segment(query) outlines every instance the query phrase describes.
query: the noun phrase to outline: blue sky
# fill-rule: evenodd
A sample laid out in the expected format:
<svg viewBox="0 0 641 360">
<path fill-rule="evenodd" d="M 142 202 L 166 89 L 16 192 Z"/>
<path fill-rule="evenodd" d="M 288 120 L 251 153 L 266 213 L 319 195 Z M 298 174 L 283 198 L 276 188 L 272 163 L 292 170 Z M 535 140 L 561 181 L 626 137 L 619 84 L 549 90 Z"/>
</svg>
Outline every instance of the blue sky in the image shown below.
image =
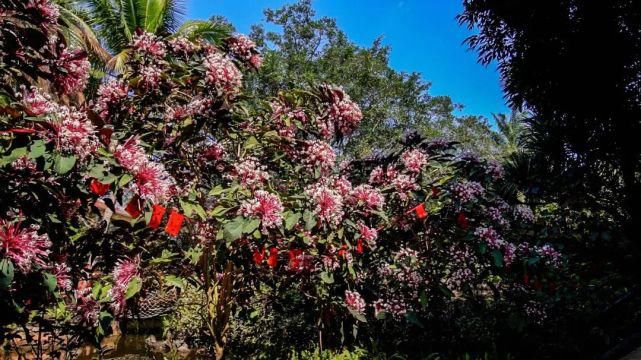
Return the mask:
<svg viewBox="0 0 641 360">
<path fill-rule="evenodd" d="M 501 89 L 500 82 L 495 66 L 485 67 L 477 63 L 475 53 L 461 43 L 471 33 L 456 22 L 455 17 L 461 10 L 462 0 L 314 0 L 314 7 L 318 15 L 336 18 L 340 28 L 345 31 L 350 39 L 360 45 L 369 46 L 376 37 L 383 35 L 384 43 L 392 47 L 390 60 L 392 67 L 400 71 L 416 71 L 421 73 L 424 79 L 433 83 L 430 92 L 435 95 L 449 95 L 457 103 L 464 105 L 461 114 L 483 115 L 491 120 L 491 113 L 508 112 Z M 215 14 L 224 16 L 232 22 L 239 32 L 248 33 L 251 25 L 262 21 L 264 8 L 276 8 L 293 1 L 275 0 L 187 0 L 187 18 L 206 19 Z"/>
</svg>

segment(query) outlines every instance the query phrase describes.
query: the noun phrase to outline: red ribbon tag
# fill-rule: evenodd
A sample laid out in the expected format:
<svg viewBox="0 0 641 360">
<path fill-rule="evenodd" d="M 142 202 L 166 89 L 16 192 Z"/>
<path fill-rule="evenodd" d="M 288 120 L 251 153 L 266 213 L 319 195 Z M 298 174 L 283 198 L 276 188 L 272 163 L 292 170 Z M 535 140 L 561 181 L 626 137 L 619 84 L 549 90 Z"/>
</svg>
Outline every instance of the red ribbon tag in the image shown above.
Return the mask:
<svg viewBox="0 0 641 360">
<path fill-rule="evenodd" d="M 290 269 L 295 270 L 299 268 L 301 264 L 300 254 L 301 255 L 303 251 L 300 249 L 292 249 L 290 250 L 289 251 L 289 263 Z"/>
<path fill-rule="evenodd" d="M 357 241 L 356 253 L 357 252 L 359 254 L 363 253 L 363 243 L 361 238 L 360 237 Z"/>
<path fill-rule="evenodd" d="M 258 249 L 255 249 L 253 253 L 253 261 L 254 261 L 256 265 L 260 265 L 264 259 L 265 255 L 265 248 L 263 247 L 261 251 L 262 252 L 258 252 Z"/>
<path fill-rule="evenodd" d="M 417 206 L 413 209 L 418 219 L 425 219 L 428 215 L 428 214 L 425 209 L 425 206 L 422 202 L 421 204 Z"/>
<path fill-rule="evenodd" d="M 467 229 L 469 225 L 468 222 L 466 215 L 462 212 L 460 212 L 457 217 L 456 221 L 459 227 L 463 229 Z"/>
<path fill-rule="evenodd" d="M 95 179 L 92 179 L 89 187 L 90 191 L 99 196 L 101 196 L 105 194 L 109 191 L 110 185 L 108 184 L 104 184 Z"/>
<path fill-rule="evenodd" d="M 158 227 L 162 221 L 163 217 L 165 213 L 166 209 L 164 206 L 160 205 L 153 205 L 153 209 L 151 217 L 148 226 L 153 229 L 159 228 Z"/>
<path fill-rule="evenodd" d="M 278 250 L 275 248 L 271 248 L 269 257 L 267 261 L 268 266 L 269 266 L 272 268 L 276 267 L 278 260 Z"/>
<path fill-rule="evenodd" d="M 182 226 L 184 219 L 184 215 L 183 215 L 176 211 L 172 209 L 171 213 L 170 213 L 168 222 L 165 228 L 165 231 L 169 234 L 174 237 L 178 235 Z"/>
<path fill-rule="evenodd" d="M 142 211 L 140 207 L 140 201 L 138 197 L 134 197 L 127 205 L 125 209 L 126 212 L 135 219 L 139 217 L 142 213 Z"/>
</svg>

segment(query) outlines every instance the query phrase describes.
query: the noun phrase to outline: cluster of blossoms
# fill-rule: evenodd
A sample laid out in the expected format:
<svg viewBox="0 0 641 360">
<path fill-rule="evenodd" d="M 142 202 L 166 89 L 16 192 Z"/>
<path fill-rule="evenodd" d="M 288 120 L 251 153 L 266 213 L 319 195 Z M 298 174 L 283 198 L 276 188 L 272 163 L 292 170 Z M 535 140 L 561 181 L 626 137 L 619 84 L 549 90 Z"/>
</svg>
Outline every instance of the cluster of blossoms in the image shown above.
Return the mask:
<svg viewBox="0 0 641 360">
<path fill-rule="evenodd" d="M 344 215 L 343 206 L 343 197 L 334 189 L 321 183 L 317 183 L 308 187 L 305 192 L 315 206 L 314 213 L 320 220 L 331 225 L 337 225 L 341 223 Z"/>
<path fill-rule="evenodd" d="M 134 176 L 137 192 L 140 198 L 149 200 L 156 203 L 164 201 L 171 197 L 175 189 L 175 184 L 174 180 L 161 163 L 153 162 L 149 160 L 137 137 L 132 137 L 117 146 L 114 154 L 120 165 Z"/>
<path fill-rule="evenodd" d="M 308 116 L 302 108 L 298 108 L 292 109 L 281 102 L 274 101 L 271 103 L 272 111 L 271 119 L 280 136 L 281 136 L 287 139 L 293 139 L 297 133 L 298 127 L 295 122 L 299 122 L 301 125 L 308 122 Z"/>
<path fill-rule="evenodd" d="M 62 151 L 70 152 L 75 154 L 82 158 L 84 158 L 94 153 L 100 145 L 97 137 L 95 128 L 84 112 L 81 112 L 75 109 L 60 105 L 56 109 L 53 114 L 53 119 L 49 123 L 54 131 L 54 137 L 57 147 Z"/>
<path fill-rule="evenodd" d="M 498 180 L 504 177 L 504 171 L 503 167 L 500 162 L 499 162 L 495 160 L 488 160 L 486 166 L 486 174 L 490 176 L 493 180 Z"/>
<path fill-rule="evenodd" d="M 90 63 L 87 59 L 87 54 L 80 50 L 70 50 L 67 48 L 63 48 L 57 60 L 55 65 L 62 70 L 63 74 L 57 76 L 54 80 L 56 86 L 60 89 L 63 94 L 72 94 L 77 92 L 83 90 L 89 78 Z"/>
<path fill-rule="evenodd" d="M 344 301 L 346 306 L 353 311 L 359 314 L 363 314 L 366 309 L 366 303 L 360 294 L 356 291 L 345 290 L 345 297 Z"/>
<path fill-rule="evenodd" d="M 208 83 L 215 86 L 220 91 L 232 95 L 238 92 L 242 85 L 242 74 L 231 59 L 230 59 L 223 53 L 214 51 L 207 55 L 204 63 L 206 70 L 206 76 L 205 78 Z"/>
<path fill-rule="evenodd" d="M 138 85 L 142 88 L 148 90 L 153 90 L 159 87 L 162 75 L 162 69 L 156 64 L 150 64 L 142 66 L 139 72 L 140 78 Z"/>
<path fill-rule="evenodd" d="M 499 207 L 491 206 L 493 207 L 489 207 L 486 211 L 486 215 L 493 221 L 498 225 L 502 227 L 505 227 L 509 225 L 509 223 L 505 217 L 503 216 L 503 212 Z"/>
<path fill-rule="evenodd" d="M 419 186 L 416 182 L 415 178 L 411 176 L 404 174 L 398 174 L 391 182 L 395 189 L 398 195 L 401 200 L 407 200 L 409 196 L 408 197 L 408 193 L 419 188 Z"/>
<path fill-rule="evenodd" d="M 126 83 L 116 80 L 110 80 L 112 81 L 105 82 L 101 84 L 97 92 L 98 98 L 96 102 L 95 109 L 102 119 L 107 119 L 110 114 L 110 110 L 115 106 L 120 103 L 121 100 L 127 97 L 129 90 Z"/>
<path fill-rule="evenodd" d="M 451 190 L 454 197 L 462 203 L 466 203 L 474 200 L 478 197 L 482 195 L 485 191 L 483 187 L 479 182 L 471 181 L 467 181 L 465 182 L 461 182 L 454 185 Z"/>
<path fill-rule="evenodd" d="M 282 224 L 284 208 L 278 195 L 262 190 L 258 190 L 254 192 L 254 197 L 241 203 L 238 213 L 243 216 L 248 217 L 255 217 L 261 220 L 262 228 L 262 233 L 268 233 L 268 229 L 278 227 Z"/>
<path fill-rule="evenodd" d="M 126 299 L 125 297 L 127 289 L 130 283 L 134 278 L 139 276 L 140 258 L 141 257 L 137 256 L 133 258 L 127 258 L 119 260 L 112 272 L 113 286 L 109 292 L 109 296 L 111 297 L 112 301 L 111 305 L 116 315 L 123 315 L 126 307 Z"/>
<path fill-rule="evenodd" d="M 523 204 L 519 204 L 514 207 L 514 208 L 513 212 L 516 219 L 527 222 L 533 222 L 535 217 L 534 218 L 534 214 L 532 210 L 529 206 Z"/>
<path fill-rule="evenodd" d="M 60 10 L 56 4 L 49 0 L 29 0 L 26 7 L 27 8 L 37 9 L 40 13 L 42 17 L 46 20 L 47 23 L 52 24 L 56 24 L 60 15 Z"/>
<path fill-rule="evenodd" d="M 233 165 L 234 170 L 226 176 L 231 179 L 238 180 L 243 187 L 250 188 L 261 187 L 270 177 L 268 172 L 266 166 L 260 164 L 259 160 L 254 157 L 248 156 L 243 159 L 240 163 Z"/>
<path fill-rule="evenodd" d="M 208 145 L 207 145 L 205 150 L 203 151 L 202 155 L 205 159 L 213 161 L 217 161 L 222 159 L 225 153 L 225 149 L 224 149 L 223 145 L 217 142 L 215 142 Z"/>
<path fill-rule="evenodd" d="M 375 316 L 379 316 L 382 312 L 391 314 L 395 319 L 400 320 L 407 312 L 409 307 L 404 298 L 398 295 L 391 294 L 385 299 L 380 299 L 376 300 L 373 304 Z"/>
<path fill-rule="evenodd" d="M 452 291 L 460 292 L 464 285 L 468 283 L 475 278 L 475 271 L 478 266 L 479 261 L 468 246 L 459 247 L 451 246 L 448 252 L 450 256 L 450 269 L 448 274 L 443 280 L 444 284 Z"/>
<path fill-rule="evenodd" d="M 11 165 L 14 170 L 18 171 L 22 171 L 33 172 L 37 170 L 37 164 L 31 159 L 27 156 L 22 156 L 12 162 Z"/>
<path fill-rule="evenodd" d="M 57 287 L 62 291 L 70 291 L 72 288 L 72 282 L 70 274 L 71 268 L 65 263 L 57 263 L 52 267 L 52 272 L 56 279 Z"/>
<path fill-rule="evenodd" d="M 262 59 L 257 52 L 255 43 L 245 35 L 237 35 L 231 37 L 227 39 L 227 45 L 232 54 L 242 61 L 248 64 L 254 68 L 259 69 L 262 64 Z"/>
<path fill-rule="evenodd" d="M 369 183 L 373 185 L 385 185 L 390 183 L 393 179 L 397 177 L 398 171 L 393 167 L 388 167 L 385 169 L 381 166 L 376 166 L 371 172 L 369 178 Z"/>
<path fill-rule="evenodd" d="M 323 85 L 320 90 L 328 100 L 324 103 L 325 111 L 325 116 L 321 119 L 319 124 L 321 136 L 327 138 L 331 138 L 337 133 L 342 136 L 351 134 L 359 125 L 363 117 L 362 113 L 358 105 L 344 92 L 342 88 L 330 85 Z"/>
<path fill-rule="evenodd" d="M 547 244 L 540 247 L 535 247 L 535 252 L 547 262 L 549 266 L 558 267 L 561 265 L 561 254 L 557 251 L 550 245 Z"/>
<path fill-rule="evenodd" d="M 164 117 L 165 121 L 174 121 L 179 120 L 196 115 L 202 114 L 205 110 L 211 106 L 212 101 L 208 99 L 195 99 L 184 105 L 180 105 L 173 107 L 168 107 L 165 112 Z"/>
<path fill-rule="evenodd" d="M 480 227 L 475 230 L 474 235 L 480 239 L 483 243 L 487 244 L 490 248 L 495 249 L 499 249 L 505 242 L 493 228 L 489 227 Z"/>
<path fill-rule="evenodd" d="M 370 248 L 374 249 L 376 244 L 375 242 L 378 237 L 378 231 L 375 229 L 367 226 L 361 222 L 357 224 L 360 237 L 359 240 L 363 240 L 367 243 Z"/>
<path fill-rule="evenodd" d="M 419 149 L 411 149 L 413 150 L 408 150 L 404 152 L 401 156 L 402 161 L 405 167 L 409 172 L 414 173 L 419 173 L 423 166 L 427 165 L 427 155 Z"/>
<path fill-rule="evenodd" d="M 147 32 L 143 32 L 134 36 L 132 46 L 134 50 L 142 54 L 156 58 L 164 58 L 166 54 L 166 47 L 164 42 L 155 35 Z"/>
<path fill-rule="evenodd" d="M 298 156 L 302 164 L 311 169 L 319 168 L 324 172 L 330 171 L 335 164 L 336 155 L 331 146 L 326 142 L 318 140 L 313 140 L 306 143 L 304 148 Z"/>
<path fill-rule="evenodd" d="M 99 302 L 94 298 L 90 288 L 79 289 L 74 290 L 75 295 L 74 314 L 75 314 L 74 319 L 75 322 L 88 327 L 95 327 L 98 322 L 100 309 L 101 307 Z"/>
<path fill-rule="evenodd" d="M 51 113 L 57 109 L 58 105 L 52 102 L 50 95 L 42 92 L 37 88 L 32 86 L 28 91 L 25 86 L 21 86 L 22 93 L 17 95 L 22 98 L 22 100 L 26 113 L 30 116 L 39 116 Z"/>
<path fill-rule="evenodd" d="M 350 193 L 350 202 L 355 204 L 360 205 L 367 210 L 378 210 L 382 209 L 385 204 L 385 198 L 379 189 L 373 187 L 367 184 L 363 184 L 354 188 Z"/>
<path fill-rule="evenodd" d="M 170 48 L 173 53 L 179 55 L 188 56 L 196 51 L 196 45 L 186 38 L 181 36 L 171 39 L 168 43 Z"/>
<path fill-rule="evenodd" d="M 35 264 L 41 267 L 45 267 L 45 259 L 49 256 L 50 252 L 51 242 L 47 234 L 38 235 L 39 225 L 32 225 L 27 228 L 21 227 L 21 222 L 9 222 L 0 218 L 0 252 L 3 256 L 12 260 L 18 269 L 24 273 L 30 272 Z"/>
</svg>

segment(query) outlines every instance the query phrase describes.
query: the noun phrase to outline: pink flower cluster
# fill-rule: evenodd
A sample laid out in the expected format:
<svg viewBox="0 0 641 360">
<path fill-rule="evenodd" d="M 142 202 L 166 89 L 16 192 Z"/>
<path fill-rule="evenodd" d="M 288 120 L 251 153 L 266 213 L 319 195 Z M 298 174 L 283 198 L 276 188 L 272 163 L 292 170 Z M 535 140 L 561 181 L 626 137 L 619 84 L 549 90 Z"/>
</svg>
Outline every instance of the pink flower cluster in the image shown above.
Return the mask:
<svg viewBox="0 0 641 360">
<path fill-rule="evenodd" d="M 33 172 L 37 170 L 37 164 L 31 159 L 27 156 L 22 156 L 12 162 L 11 166 L 14 170 L 21 171 Z"/>
<path fill-rule="evenodd" d="M 234 63 L 225 55 L 219 52 L 211 52 L 206 58 L 204 63 L 206 70 L 206 81 L 225 93 L 233 95 L 241 88 L 243 76 Z"/>
<path fill-rule="evenodd" d="M 58 75 L 54 80 L 56 84 L 63 94 L 72 94 L 83 90 L 88 80 L 89 76 L 90 64 L 85 53 L 80 50 L 70 50 L 67 48 L 63 48 L 56 62 L 56 67 L 62 71 L 64 75 Z"/>
<path fill-rule="evenodd" d="M 233 179 L 238 180 L 243 187 L 252 188 L 261 187 L 264 183 L 271 178 L 267 170 L 266 166 L 262 165 L 257 158 L 249 156 L 243 159 L 240 163 L 233 165 L 234 169 L 227 177 Z"/>
<path fill-rule="evenodd" d="M 58 106 L 53 114 L 55 118 L 48 122 L 54 130 L 54 138 L 58 149 L 76 154 L 80 157 L 84 158 L 94 153 L 100 145 L 97 137 L 95 128 L 84 112 L 81 112 L 73 108 L 69 108 L 65 106 Z"/>
<path fill-rule="evenodd" d="M 74 320 L 83 325 L 90 327 L 95 327 L 98 322 L 98 317 L 100 310 L 100 303 L 94 299 L 90 288 L 85 288 L 74 291 L 76 299 L 74 310 L 75 315 Z"/>
<path fill-rule="evenodd" d="M 237 35 L 230 37 L 227 41 L 227 45 L 231 53 L 239 59 L 257 69 L 262 65 L 262 58 L 258 54 L 256 48 L 256 44 L 250 39 L 244 35 Z"/>
<path fill-rule="evenodd" d="M 377 237 L 378 239 L 378 231 L 375 229 L 367 226 L 361 222 L 358 223 L 358 228 L 360 236 L 360 239 L 364 240 L 368 245 L 371 248 L 375 248 L 376 242 Z"/>
<path fill-rule="evenodd" d="M 164 58 L 166 54 L 166 47 L 164 42 L 154 34 L 145 32 L 138 34 L 134 35 L 132 45 L 134 50 L 144 55 L 147 55 L 156 58 Z"/>
<path fill-rule="evenodd" d="M 184 37 L 180 36 L 172 39 L 168 42 L 171 49 L 174 54 L 187 56 L 191 54 L 196 51 L 197 46 L 188 39 Z"/>
<path fill-rule="evenodd" d="M 550 245 L 547 244 L 540 247 L 535 247 L 535 252 L 540 256 L 550 265 L 554 267 L 559 267 L 561 264 L 561 254 L 557 251 Z"/>
<path fill-rule="evenodd" d="M 296 122 L 303 124 L 308 123 L 308 117 L 302 108 L 291 109 L 286 105 L 280 102 L 275 101 L 271 103 L 272 110 L 272 114 L 271 118 L 280 136 L 290 139 L 294 138 L 298 129 Z"/>
<path fill-rule="evenodd" d="M 95 107 L 95 109 L 102 119 L 107 119 L 110 114 L 110 108 L 119 103 L 123 99 L 127 97 L 129 90 L 127 84 L 117 80 L 111 80 L 100 85 L 97 93 L 98 97 Z"/>
<path fill-rule="evenodd" d="M 326 142 L 318 140 L 307 141 L 304 148 L 298 156 L 300 159 L 302 164 L 311 169 L 320 168 L 322 172 L 328 172 L 335 166 L 336 154 L 330 145 Z"/>
<path fill-rule="evenodd" d="M 65 263 L 56 263 L 51 271 L 56 278 L 57 286 L 60 291 L 70 291 L 72 288 L 72 283 L 70 273 L 70 267 Z"/>
<path fill-rule="evenodd" d="M 24 273 L 30 272 L 35 264 L 41 267 L 45 266 L 45 259 L 49 256 L 50 252 L 51 242 L 47 234 L 38 235 L 39 225 L 32 225 L 27 228 L 21 227 L 21 222 L 9 222 L 0 218 L 0 252 L 7 258 L 11 259 L 17 268 Z"/>
<path fill-rule="evenodd" d="M 379 299 L 375 301 L 373 305 L 374 307 L 375 316 L 379 316 L 379 314 L 383 312 L 391 314 L 395 319 L 399 320 L 406 314 L 408 310 L 408 306 L 403 297 L 398 295 L 391 295 L 386 299 Z"/>
<path fill-rule="evenodd" d="M 513 212 L 516 219 L 521 220 L 526 222 L 530 222 L 534 221 L 535 216 L 532 210 L 529 206 L 523 204 L 519 204 L 514 207 L 514 208 Z"/>
<path fill-rule="evenodd" d="M 363 184 L 354 188 L 351 192 L 350 197 L 350 201 L 357 204 L 362 206 L 368 210 L 381 210 L 385 203 L 385 198 L 379 189 L 373 187 L 367 184 Z"/>
<path fill-rule="evenodd" d="M 366 303 L 360 294 L 356 291 L 345 290 L 345 296 L 344 300 L 346 306 L 353 311 L 360 314 L 364 314 L 366 307 Z"/>
<path fill-rule="evenodd" d="M 489 160 L 486 165 L 486 173 L 494 180 L 498 180 L 504 177 L 504 171 L 503 167 L 501 163 L 495 160 Z"/>
<path fill-rule="evenodd" d="M 378 166 L 371 171 L 369 178 L 369 183 L 375 185 L 384 185 L 388 184 L 398 175 L 398 171 L 393 167 L 389 166 L 384 170 L 382 166 Z"/>
<path fill-rule="evenodd" d="M 495 249 L 499 249 L 505 242 L 493 228 L 489 227 L 480 227 L 475 230 L 474 234 L 483 242 L 487 244 L 490 248 Z"/>
<path fill-rule="evenodd" d="M 131 137 L 123 144 L 117 145 L 114 155 L 122 167 L 133 175 L 135 180 L 135 186 L 140 197 L 156 203 L 161 202 L 172 196 L 175 188 L 175 183 L 173 179 L 161 163 L 152 162 L 148 158 L 137 137 Z"/>
<path fill-rule="evenodd" d="M 23 85 L 22 88 L 22 94 L 20 95 L 26 111 L 28 115 L 33 116 L 38 116 L 48 114 L 53 112 L 57 109 L 57 105 L 51 101 L 51 97 L 47 94 L 42 92 L 37 88 L 32 86 L 28 91 Z"/>
<path fill-rule="evenodd" d="M 402 161 L 408 171 L 414 173 L 419 173 L 423 166 L 427 165 L 427 155 L 420 150 L 416 149 L 411 149 L 413 150 L 408 150 L 404 152 L 401 156 Z"/>
<path fill-rule="evenodd" d="M 192 116 L 201 114 L 212 104 L 211 100 L 199 99 L 195 99 L 185 105 L 179 105 L 167 108 L 164 115 L 164 119 L 167 121 L 174 121 L 183 119 Z"/>
<path fill-rule="evenodd" d="M 322 85 L 321 90 L 325 95 L 328 100 L 325 104 L 325 112 L 324 123 L 319 124 L 321 131 L 321 135 L 326 138 L 331 138 L 337 133 L 343 136 L 351 134 L 359 125 L 363 117 L 362 113 L 358 105 L 350 99 L 349 95 L 344 92 L 342 88 L 330 85 Z"/>
<path fill-rule="evenodd" d="M 159 87 L 162 74 L 162 69 L 158 65 L 154 64 L 150 64 L 141 67 L 139 71 L 140 76 L 139 85 L 141 87 L 144 89 L 151 90 L 155 89 Z"/>
<path fill-rule="evenodd" d="M 30 8 L 37 9 L 45 20 L 50 24 L 56 24 L 58 20 L 60 13 L 58 6 L 50 0 L 29 0 L 28 4 L 27 4 L 26 8 Z"/>
<path fill-rule="evenodd" d="M 331 188 L 324 184 L 318 183 L 307 188 L 305 192 L 311 199 L 314 205 L 315 205 L 314 214 L 320 218 L 320 220 L 330 225 L 339 225 L 344 217 L 343 204 L 343 198 L 336 190 Z"/>
<path fill-rule="evenodd" d="M 395 189 L 398 195 L 401 200 L 408 200 L 408 193 L 419 188 L 419 186 L 413 177 L 408 175 L 402 174 L 398 174 L 391 182 Z"/>
<path fill-rule="evenodd" d="M 120 315 L 124 314 L 126 307 L 126 299 L 125 297 L 127 289 L 130 283 L 134 278 L 139 276 L 140 256 L 137 256 L 133 258 L 125 258 L 118 261 L 112 272 L 113 286 L 109 293 L 112 300 L 111 306 L 114 311 L 115 315 Z"/>
<path fill-rule="evenodd" d="M 215 142 L 207 147 L 202 154 L 203 157 L 208 160 L 215 161 L 221 160 L 225 152 L 225 150 L 222 144 Z"/>
<path fill-rule="evenodd" d="M 479 196 L 483 194 L 485 190 L 481 184 L 477 182 L 473 181 L 465 181 L 467 182 L 456 183 L 452 188 L 452 192 L 453 196 L 461 202 L 466 203 L 475 200 Z"/>
<path fill-rule="evenodd" d="M 253 199 L 243 201 L 240 206 L 238 213 L 243 216 L 248 217 L 255 217 L 261 219 L 262 231 L 265 235 L 269 229 L 279 227 L 282 223 L 283 216 L 282 214 L 284 209 L 280 199 L 277 194 L 272 194 L 263 190 L 256 190 Z"/>
</svg>

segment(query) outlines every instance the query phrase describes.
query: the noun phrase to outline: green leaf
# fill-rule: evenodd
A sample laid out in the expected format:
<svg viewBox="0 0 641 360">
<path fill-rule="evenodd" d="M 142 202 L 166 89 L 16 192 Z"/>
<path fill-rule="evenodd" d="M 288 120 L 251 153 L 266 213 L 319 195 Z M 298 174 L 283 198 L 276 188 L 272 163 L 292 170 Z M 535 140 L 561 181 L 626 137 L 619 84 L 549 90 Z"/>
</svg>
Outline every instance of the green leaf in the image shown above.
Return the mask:
<svg viewBox="0 0 641 360">
<path fill-rule="evenodd" d="M 168 275 L 164 277 L 165 284 L 166 283 L 171 286 L 178 287 L 176 288 L 184 289 L 184 279 L 181 278 L 173 275 Z"/>
<path fill-rule="evenodd" d="M 43 284 L 48 288 L 46 289 L 50 292 L 54 292 L 57 286 L 57 278 L 52 274 L 45 272 L 43 274 Z"/>
<path fill-rule="evenodd" d="M 348 309 L 352 316 L 359 321 L 362 322 L 366 323 L 367 321 L 364 315 L 364 314 L 357 312 L 352 309 L 348 307 Z"/>
<path fill-rule="evenodd" d="M 293 228 L 298 222 L 301 218 L 302 214 L 297 212 L 295 213 L 290 213 L 286 216 L 285 221 L 285 228 L 288 230 L 292 230 Z"/>
<path fill-rule="evenodd" d="M 246 221 L 243 227 L 243 233 L 249 234 L 256 230 L 259 226 L 261 222 L 260 219 L 255 218 L 248 221 Z"/>
<path fill-rule="evenodd" d="M 495 266 L 499 267 L 499 268 L 503 267 L 503 263 L 504 259 L 503 258 L 503 254 L 498 250 L 493 250 L 491 254 L 493 258 Z"/>
<path fill-rule="evenodd" d="M 313 212 L 309 211 L 310 210 L 305 210 L 303 214 L 303 219 L 305 223 L 305 229 L 307 230 L 311 230 L 316 224 L 316 220 L 315 220 Z"/>
<path fill-rule="evenodd" d="M 11 260 L 5 258 L 0 261 L 0 288 L 7 289 L 10 285 L 14 277 L 14 266 Z"/>
<path fill-rule="evenodd" d="M 76 161 L 77 160 L 75 156 L 57 156 L 55 159 L 54 169 L 58 174 L 63 175 L 70 171 L 75 165 Z"/>
<path fill-rule="evenodd" d="M 45 154 L 46 150 L 46 145 L 44 141 L 42 140 L 35 140 L 30 147 L 29 158 L 32 159 L 36 159 L 43 156 Z"/>
<path fill-rule="evenodd" d="M 142 285 L 142 281 L 139 277 L 136 277 L 132 278 L 127 287 L 127 289 L 125 293 L 125 299 L 129 299 L 136 295 L 141 289 Z"/>
<path fill-rule="evenodd" d="M 226 224 L 223 228 L 224 236 L 225 240 L 229 242 L 239 239 L 242 236 L 245 223 L 245 218 L 241 216 L 238 216 L 231 221 Z"/>
<path fill-rule="evenodd" d="M 22 147 L 20 148 L 16 148 L 12 150 L 10 154 L 1 158 L 0 159 L 0 166 L 3 166 L 11 163 L 21 157 L 27 154 L 27 149 L 26 147 Z"/>
<path fill-rule="evenodd" d="M 118 186 L 121 187 L 123 187 L 129 183 L 133 178 L 130 174 L 123 174 L 118 182 Z"/>
<path fill-rule="evenodd" d="M 245 141 L 244 148 L 247 149 L 251 149 L 255 147 L 259 144 L 258 140 L 253 136 L 251 136 Z"/>
<path fill-rule="evenodd" d="M 320 273 L 321 280 L 325 283 L 327 284 L 331 284 L 335 282 L 334 281 L 333 274 L 330 273 L 326 271 L 324 271 Z"/>
</svg>

